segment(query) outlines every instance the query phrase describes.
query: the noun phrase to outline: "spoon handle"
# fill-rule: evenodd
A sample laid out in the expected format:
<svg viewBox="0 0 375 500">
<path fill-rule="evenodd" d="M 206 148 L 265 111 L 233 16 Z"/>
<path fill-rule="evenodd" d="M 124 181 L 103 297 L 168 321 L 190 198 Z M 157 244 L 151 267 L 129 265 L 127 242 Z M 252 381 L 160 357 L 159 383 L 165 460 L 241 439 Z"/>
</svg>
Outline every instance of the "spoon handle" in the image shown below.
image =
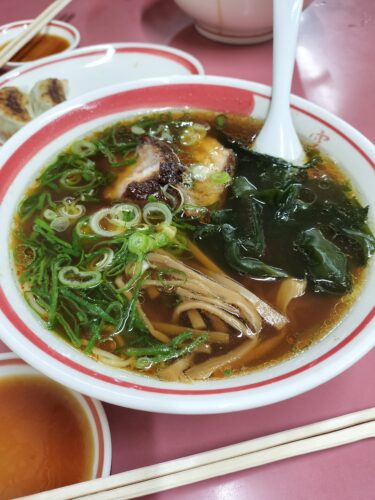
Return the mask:
<svg viewBox="0 0 375 500">
<path fill-rule="evenodd" d="M 279 111 L 284 112 L 289 108 L 289 101 L 294 65 L 300 16 L 302 8 L 303 0 L 273 0 L 274 18 L 274 32 L 273 61 L 272 102 L 274 106 L 279 106 Z"/>
<path fill-rule="evenodd" d="M 272 98 L 268 115 L 265 123 L 255 142 L 254 149 L 258 152 L 283 158 L 289 161 L 302 161 L 304 156 L 303 149 L 295 131 L 290 112 L 290 94 L 294 65 L 300 15 L 302 10 L 303 0 L 273 0 L 273 63 Z"/>
</svg>

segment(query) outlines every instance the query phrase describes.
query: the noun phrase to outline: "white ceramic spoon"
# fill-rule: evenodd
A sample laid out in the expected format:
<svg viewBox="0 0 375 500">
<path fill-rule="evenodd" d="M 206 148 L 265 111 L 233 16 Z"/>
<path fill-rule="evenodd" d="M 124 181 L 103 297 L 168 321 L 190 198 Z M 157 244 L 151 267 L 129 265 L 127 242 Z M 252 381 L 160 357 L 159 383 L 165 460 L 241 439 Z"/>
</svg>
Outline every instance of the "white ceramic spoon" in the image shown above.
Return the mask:
<svg viewBox="0 0 375 500">
<path fill-rule="evenodd" d="M 299 23 L 303 0 L 273 0 L 273 65 L 272 88 L 272 98 L 269 111 L 264 125 L 256 139 L 253 148 L 257 152 L 284 159 L 297 164 L 302 164 L 305 156 L 303 149 L 297 135 L 291 118 L 290 101 L 290 94 L 294 65 Z"/>
</svg>

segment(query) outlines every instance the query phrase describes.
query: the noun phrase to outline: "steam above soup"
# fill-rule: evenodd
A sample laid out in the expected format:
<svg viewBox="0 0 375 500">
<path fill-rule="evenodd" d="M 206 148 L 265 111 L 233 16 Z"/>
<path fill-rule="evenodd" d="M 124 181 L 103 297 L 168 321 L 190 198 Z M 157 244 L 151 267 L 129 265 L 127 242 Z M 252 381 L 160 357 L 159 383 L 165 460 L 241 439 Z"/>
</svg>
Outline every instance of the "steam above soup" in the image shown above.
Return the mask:
<svg viewBox="0 0 375 500">
<path fill-rule="evenodd" d="M 305 348 L 324 334 L 338 321 L 357 293 L 363 269 L 374 250 L 374 239 L 367 226 L 367 210 L 358 203 L 349 184 L 337 167 L 315 149 L 306 147 L 308 162 L 301 168 L 277 159 L 256 154 L 249 149 L 261 124 L 248 117 L 199 111 L 175 112 L 154 114 L 122 122 L 75 143 L 43 171 L 21 203 L 15 221 L 13 240 L 15 267 L 25 299 L 50 329 L 90 356 L 110 366 L 152 375 L 164 380 L 185 382 L 236 375 L 283 359 Z"/>
</svg>

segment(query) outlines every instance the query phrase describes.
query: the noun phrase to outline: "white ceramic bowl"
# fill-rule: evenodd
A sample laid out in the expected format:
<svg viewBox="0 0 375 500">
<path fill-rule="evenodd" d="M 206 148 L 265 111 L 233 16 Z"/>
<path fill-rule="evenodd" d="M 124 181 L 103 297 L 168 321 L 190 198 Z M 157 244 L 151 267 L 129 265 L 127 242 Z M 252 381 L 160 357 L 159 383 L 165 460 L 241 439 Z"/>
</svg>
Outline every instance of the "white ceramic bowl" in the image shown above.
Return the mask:
<svg viewBox="0 0 375 500">
<path fill-rule="evenodd" d="M 9 236 L 13 217 L 22 195 L 43 166 L 53 159 L 56 154 L 78 138 L 133 114 L 155 109 L 191 107 L 249 114 L 261 118 L 265 117 L 269 104 L 270 88 L 261 84 L 220 77 L 202 76 L 188 76 L 145 80 L 104 88 L 58 106 L 32 122 L 10 139 L 0 151 L 0 218 L 2 226 L 0 239 L 0 337 L 20 356 L 52 378 L 82 393 L 119 405 L 158 412 L 179 413 L 204 413 L 227 412 L 256 407 L 280 401 L 308 390 L 326 381 L 346 369 L 375 345 L 374 299 L 375 271 L 373 263 L 369 267 L 361 295 L 341 322 L 325 338 L 297 356 L 275 366 L 242 376 L 219 381 L 198 382 L 190 385 L 165 382 L 101 365 L 73 348 L 46 329 L 28 307 L 21 295 L 10 264 Z M 352 181 L 362 203 L 374 207 L 375 177 L 373 168 L 374 152 L 372 144 L 349 125 L 322 109 L 298 97 L 292 97 L 293 117 L 299 134 L 311 142 L 320 143 L 320 147 L 340 164 Z M 372 211 L 369 224 L 374 227 Z"/>
<path fill-rule="evenodd" d="M 49 22 L 45 28 L 39 32 L 43 34 L 57 35 L 65 39 L 68 43 L 68 47 L 63 51 L 58 54 L 69 52 L 75 48 L 76 48 L 80 40 L 80 33 L 75 27 L 70 24 L 58 20 L 54 20 Z M 10 23 L 0 26 L 0 46 L 8 42 L 20 34 L 24 30 L 25 30 L 32 21 L 30 19 Z M 28 65 L 35 62 L 36 60 L 28 62 L 16 62 L 10 61 L 5 65 L 9 69 L 16 68 L 22 66 Z M 46 58 L 39 58 L 38 61 Z"/>
<path fill-rule="evenodd" d="M 209 39 L 220 42 L 237 45 L 246 44 L 254 44 L 264 42 L 271 39 L 273 35 L 273 13 L 272 0 L 175 0 L 176 4 L 190 16 L 193 18 L 195 26 L 198 32 Z M 312 0 L 304 0 L 304 7 L 311 3 Z"/>
<path fill-rule="evenodd" d="M 86 396 L 81 395 L 74 391 L 69 391 L 76 400 L 84 412 L 89 423 L 93 438 L 94 450 L 93 464 L 90 478 L 94 479 L 109 476 L 111 465 L 111 440 L 108 422 L 103 408 L 100 402 Z M 2 353 L 0 356 L 0 380 L 7 377 L 40 375 L 41 374 L 13 353 Z"/>
</svg>

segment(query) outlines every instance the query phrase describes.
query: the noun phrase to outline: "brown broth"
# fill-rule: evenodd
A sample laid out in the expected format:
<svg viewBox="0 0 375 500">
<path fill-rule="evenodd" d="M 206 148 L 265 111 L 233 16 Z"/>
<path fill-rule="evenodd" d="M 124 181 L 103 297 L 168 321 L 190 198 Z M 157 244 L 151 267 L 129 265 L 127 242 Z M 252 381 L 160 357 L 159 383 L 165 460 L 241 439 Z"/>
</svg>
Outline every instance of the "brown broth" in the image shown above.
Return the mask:
<svg viewBox="0 0 375 500">
<path fill-rule="evenodd" d="M 57 35 L 47 34 L 39 34 L 34 37 L 26 44 L 11 58 L 11 62 L 28 62 L 62 52 L 69 47 L 69 42 L 67 39 Z M 0 50 L 4 48 L 9 42 L 7 42 L 0 46 Z"/>
<path fill-rule="evenodd" d="M 4 500 L 34 493 L 90 479 L 92 474 L 93 460 L 93 437 L 87 417 L 79 404 L 71 394 L 61 386 L 41 376 L 33 375 L 8 376 L 0 381 L 0 499 Z"/>
<path fill-rule="evenodd" d="M 230 375 L 245 373 L 253 369 L 271 365 L 295 355 L 323 337 L 339 322 L 357 296 L 363 277 L 363 268 L 352 269 L 354 276 L 353 291 L 342 296 L 313 293 L 310 289 L 301 297 L 291 302 L 287 312 L 289 324 L 280 332 L 265 324 L 260 335 L 261 341 L 240 364 L 233 363 L 230 367 L 224 367 L 213 374 L 213 378 L 221 378 L 229 374 L 226 369 L 230 368 Z M 277 292 L 280 285 L 280 280 L 273 281 L 256 279 L 240 276 L 224 266 L 222 270 L 274 307 Z M 142 293 L 142 307 L 151 321 L 171 323 L 173 310 L 171 296 L 163 294 L 154 300 L 150 299 L 147 293 Z M 227 115 L 226 131 L 239 139 L 245 144 L 249 144 L 253 141 L 261 126 L 260 122 L 248 117 Z M 340 184 L 346 183 L 348 197 L 355 197 L 347 184 L 347 180 L 334 162 L 323 156 L 323 161 L 314 172 L 318 176 L 326 176 Z M 204 111 L 193 111 L 187 113 L 175 112 L 172 118 L 212 123 L 217 114 Z M 211 356 L 226 353 L 244 340 L 231 330 L 231 339 L 228 345 L 213 344 Z M 102 156 L 94 159 L 101 171 L 116 175 L 120 172 L 131 172 L 132 168 L 126 167 L 113 168 Z M 194 156 L 194 148 L 182 146 L 178 144 L 178 154 L 183 163 L 189 164 Z M 223 263 L 220 247 L 209 251 L 209 255 L 220 267 Z M 88 207 L 86 215 L 109 205 L 104 199 Z M 268 257 L 276 260 L 280 258 L 277 245 L 271 244 Z M 181 259 L 187 265 L 200 268 L 200 264 L 190 257 L 185 259 L 182 255 Z M 111 352 L 114 348 L 114 342 L 110 341 L 96 345 Z M 32 229 L 32 217 L 24 225 L 26 232 Z M 59 236 L 69 241 L 71 237 L 71 231 L 69 230 Z M 182 322 L 188 331 L 190 325 L 185 315 L 182 315 Z M 204 361 L 209 355 L 201 353 L 196 355 L 197 360 Z M 27 194 L 32 194 L 38 186 L 37 181 Z M 121 123 L 129 126 L 140 118 Z M 154 368 L 145 373 L 151 375 L 157 374 Z M 102 137 L 100 131 L 89 139 Z M 60 195 L 60 199 L 70 193 L 66 192 Z M 207 319 L 207 329 L 210 330 L 210 323 Z M 276 262 L 281 268 L 284 262 Z M 57 326 L 56 330 L 64 336 Z"/>
</svg>

